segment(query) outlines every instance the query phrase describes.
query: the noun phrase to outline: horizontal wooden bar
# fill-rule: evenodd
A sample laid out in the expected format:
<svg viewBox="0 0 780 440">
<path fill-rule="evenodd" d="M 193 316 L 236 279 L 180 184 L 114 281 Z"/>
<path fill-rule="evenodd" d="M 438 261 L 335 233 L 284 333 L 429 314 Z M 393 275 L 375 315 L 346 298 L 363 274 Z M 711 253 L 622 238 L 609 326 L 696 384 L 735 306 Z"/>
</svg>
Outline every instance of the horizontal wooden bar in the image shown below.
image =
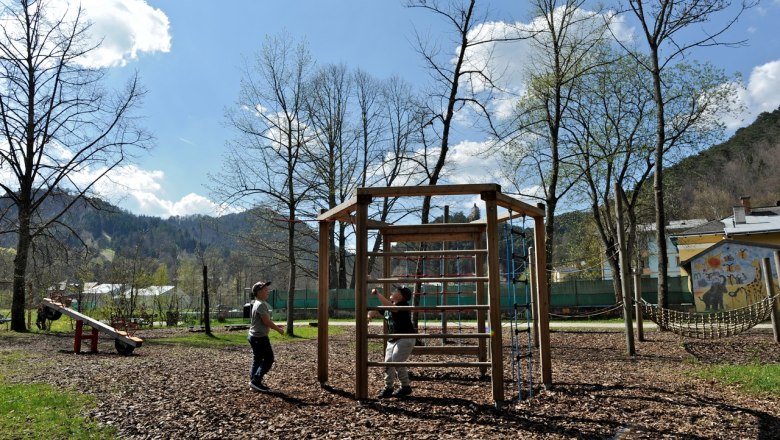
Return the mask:
<svg viewBox="0 0 780 440">
<path fill-rule="evenodd" d="M 357 197 L 352 197 L 351 199 L 340 204 L 317 216 L 317 220 L 328 220 L 341 217 L 342 218 L 357 209 Z"/>
<path fill-rule="evenodd" d="M 491 362 L 417 362 L 372 362 L 370 361 L 366 364 L 370 367 L 384 367 L 388 366 L 395 367 L 490 367 L 492 366 Z"/>
<path fill-rule="evenodd" d="M 489 280 L 487 276 L 480 277 L 472 276 L 466 277 L 404 277 L 382 278 L 377 278 L 368 280 L 369 283 L 394 283 L 398 284 L 419 283 L 430 283 L 434 282 L 451 283 L 480 282 L 486 282 Z"/>
<path fill-rule="evenodd" d="M 397 333 L 399 334 L 367 334 L 368 339 L 392 339 L 396 338 L 421 339 L 451 338 L 454 339 L 485 339 L 490 337 L 491 333 L 419 333 L 403 334 Z"/>
<path fill-rule="evenodd" d="M 377 228 L 383 236 L 384 241 L 388 243 L 423 242 L 460 242 L 464 241 L 473 242 L 477 240 L 485 230 L 486 224 L 466 223 L 438 223 L 436 224 L 408 225 L 396 225 Z"/>
<path fill-rule="evenodd" d="M 415 346 L 412 352 L 413 355 L 479 355 L 479 347 L 475 346 L 459 346 L 456 345 L 452 346 Z"/>
<path fill-rule="evenodd" d="M 461 195 L 477 195 L 486 191 L 495 191 L 500 192 L 501 188 L 500 185 L 493 183 L 486 183 L 482 184 L 435 185 L 404 186 L 394 187 L 361 187 L 356 189 L 356 196 L 365 195 L 375 197 L 396 197 L 419 196 L 438 196 Z"/>
<path fill-rule="evenodd" d="M 528 215 L 532 217 L 544 217 L 545 213 L 543 209 L 521 201 L 502 193 L 496 193 L 496 203 L 501 206 L 513 212 L 517 212 Z"/>
<path fill-rule="evenodd" d="M 489 310 L 489 305 L 467 305 L 446 305 L 428 306 L 424 305 L 414 306 L 383 306 L 385 305 L 367 307 L 367 310 L 396 310 L 394 311 L 405 310 L 411 311 L 430 310 L 444 311 L 451 310 Z"/>
<path fill-rule="evenodd" d="M 399 257 L 422 256 L 426 257 L 430 256 L 434 257 L 439 256 L 449 256 L 453 255 L 458 256 L 464 256 L 487 255 L 487 249 L 473 249 L 467 250 L 463 250 L 445 250 L 433 251 L 429 250 L 423 251 L 400 251 L 378 252 L 368 252 L 368 256 L 387 257 Z M 435 258 L 431 258 L 433 261 Z"/>
</svg>

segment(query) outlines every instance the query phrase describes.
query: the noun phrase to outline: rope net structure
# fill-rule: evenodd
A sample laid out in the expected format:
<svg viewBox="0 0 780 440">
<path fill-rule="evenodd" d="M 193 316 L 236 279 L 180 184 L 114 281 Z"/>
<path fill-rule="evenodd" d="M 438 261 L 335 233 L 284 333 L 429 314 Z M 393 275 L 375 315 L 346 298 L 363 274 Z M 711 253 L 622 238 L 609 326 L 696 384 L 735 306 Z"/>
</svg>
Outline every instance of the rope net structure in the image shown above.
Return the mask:
<svg viewBox="0 0 780 440">
<path fill-rule="evenodd" d="M 574 314 L 568 314 L 564 315 L 560 314 L 549 313 L 550 316 L 559 319 L 574 319 L 589 318 L 613 312 L 617 310 L 621 310 L 623 306 L 623 302 L 621 301 L 614 305 L 601 308 L 593 311 Z"/>
<path fill-rule="evenodd" d="M 644 314 L 661 328 L 683 336 L 698 339 L 718 339 L 737 335 L 753 327 L 769 318 L 777 296 L 775 295 L 741 308 L 720 312 L 706 313 L 684 312 L 662 308 L 642 300 L 641 304 Z"/>
</svg>

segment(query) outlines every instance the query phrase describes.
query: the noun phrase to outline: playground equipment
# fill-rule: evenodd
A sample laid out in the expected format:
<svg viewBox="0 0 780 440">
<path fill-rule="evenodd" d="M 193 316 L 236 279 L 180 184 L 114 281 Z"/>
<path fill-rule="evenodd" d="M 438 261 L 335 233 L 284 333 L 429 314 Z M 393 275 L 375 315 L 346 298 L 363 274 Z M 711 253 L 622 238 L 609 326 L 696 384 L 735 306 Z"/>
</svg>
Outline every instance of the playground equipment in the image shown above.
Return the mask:
<svg viewBox="0 0 780 440">
<path fill-rule="evenodd" d="M 355 269 L 356 359 L 355 395 L 358 400 L 368 399 L 368 368 L 395 365 L 383 362 L 368 362 L 368 338 L 424 337 L 418 334 L 408 335 L 393 334 L 369 335 L 367 328 L 367 302 L 368 283 L 374 282 L 384 286 L 386 293 L 395 284 L 421 284 L 427 282 L 450 283 L 475 283 L 477 293 L 477 304 L 465 306 L 440 305 L 434 308 L 439 311 L 468 308 L 489 319 L 490 330 L 477 328 L 477 332 L 468 335 L 483 344 L 487 343 L 486 359 L 473 362 L 405 362 L 404 366 L 490 368 L 493 400 L 497 405 L 504 401 L 504 385 L 502 331 L 500 303 L 499 224 L 517 216 L 526 215 L 534 219 L 534 238 L 536 257 L 537 308 L 541 373 L 542 384 L 547 388 L 552 384 L 550 359 L 548 297 L 545 268 L 543 206 L 532 206 L 502 194 L 498 184 L 471 184 L 431 186 L 358 188 L 353 199 L 322 213 L 318 217 L 320 232 L 319 241 L 318 356 L 318 381 L 324 385 L 328 378 L 328 286 L 329 222 L 337 220 L 354 224 L 356 245 Z M 368 208 L 374 198 L 385 198 L 440 196 L 470 196 L 479 195 L 484 202 L 485 218 L 469 223 L 449 223 L 410 225 L 394 225 L 368 220 Z M 388 272 L 391 257 L 421 257 L 430 254 L 476 258 L 476 276 L 448 277 L 421 277 L 417 274 L 407 277 L 394 277 Z M 462 250 L 432 251 L 393 251 L 392 243 L 460 242 L 468 240 L 481 245 L 486 242 L 486 248 Z M 385 275 L 375 280 L 368 280 L 367 262 L 370 256 L 382 257 L 384 264 Z M 376 231 L 382 239 L 383 251 L 368 253 L 368 229 Z M 423 336 L 427 338 L 463 338 L 462 333 Z M 415 312 L 430 308 L 429 306 L 403 306 L 408 310 Z M 508 213 L 498 216 L 498 206 L 507 209 Z M 401 306 L 371 308 L 384 310 L 401 308 Z"/>
<path fill-rule="evenodd" d="M 90 352 L 97 353 L 98 334 L 102 332 L 115 340 L 115 347 L 118 353 L 124 355 L 128 355 L 132 353 L 134 349 L 141 346 L 143 339 L 134 336 L 126 331 L 117 329 L 72 309 L 60 301 L 53 299 L 45 298 L 43 301 L 44 306 L 55 313 L 65 314 L 76 320 L 76 330 L 74 342 L 74 353 L 81 353 L 81 343 L 84 339 L 90 341 Z M 85 333 L 83 327 L 85 324 L 91 328 L 90 334 Z"/>
</svg>

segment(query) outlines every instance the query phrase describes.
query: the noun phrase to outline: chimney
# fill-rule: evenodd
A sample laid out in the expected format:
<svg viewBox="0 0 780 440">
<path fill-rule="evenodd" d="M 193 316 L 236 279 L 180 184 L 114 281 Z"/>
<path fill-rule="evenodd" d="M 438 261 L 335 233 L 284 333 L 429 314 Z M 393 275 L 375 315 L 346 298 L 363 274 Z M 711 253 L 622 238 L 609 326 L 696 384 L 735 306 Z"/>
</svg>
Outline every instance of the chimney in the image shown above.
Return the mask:
<svg viewBox="0 0 780 440">
<path fill-rule="evenodd" d="M 739 224 L 745 224 L 746 222 L 745 211 L 746 211 L 744 207 L 742 206 L 734 206 L 733 209 L 734 214 L 733 218 L 734 226 L 735 226 Z"/>
<path fill-rule="evenodd" d="M 745 209 L 744 210 L 745 215 L 750 215 L 751 213 L 751 209 L 750 196 L 741 196 L 740 199 L 741 206 Z"/>
</svg>

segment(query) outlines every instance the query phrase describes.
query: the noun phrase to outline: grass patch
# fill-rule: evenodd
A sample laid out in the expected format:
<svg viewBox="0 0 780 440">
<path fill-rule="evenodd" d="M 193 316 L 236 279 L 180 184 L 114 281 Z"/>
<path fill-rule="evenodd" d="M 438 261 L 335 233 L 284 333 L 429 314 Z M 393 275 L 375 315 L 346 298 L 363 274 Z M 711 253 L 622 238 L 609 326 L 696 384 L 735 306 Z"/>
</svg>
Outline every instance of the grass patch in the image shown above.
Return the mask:
<svg viewBox="0 0 780 440">
<path fill-rule="evenodd" d="M 752 394 L 760 394 L 767 393 L 775 395 L 780 395 L 780 365 L 772 364 L 750 364 L 748 365 L 718 365 L 704 368 L 695 374 L 703 379 L 714 379 L 720 382 L 738 386 L 743 390 Z"/>
<path fill-rule="evenodd" d="M 0 367 L 3 373 L 0 377 L 0 411 L 0 438 L 27 439 L 53 438 L 64 439 L 113 439 L 116 435 L 115 428 L 101 427 L 95 422 L 86 420 L 82 415 L 88 409 L 96 406 L 95 397 L 72 391 L 59 389 L 45 384 L 15 384 L 7 382 L 7 377 L 22 369 L 29 369 L 30 356 L 22 352 L 11 352 L 0 355 Z"/>
<path fill-rule="evenodd" d="M 218 332 L 211 337 L 203 333 L 194 333 L 172 337 L 148 340 L 147 344 L 170 344 L 191 346 L 198 347 L 209 347 L 216 348 L 243 345 L 247 344 L 247 335 L 246 331 L 228 333 Z M 295 327 L 295 337 L 290 337 L 286 335 L 282 336 L 275 332 L 269 334 L 272 343 L 284 343 L 308 340 L 313 340 L 317 338 L 317 328 L 308 326 Z M 329 335 L 333 335 L 341 333 L 343 329 L 330 325 L 328 329 Z"/>
</svg>

